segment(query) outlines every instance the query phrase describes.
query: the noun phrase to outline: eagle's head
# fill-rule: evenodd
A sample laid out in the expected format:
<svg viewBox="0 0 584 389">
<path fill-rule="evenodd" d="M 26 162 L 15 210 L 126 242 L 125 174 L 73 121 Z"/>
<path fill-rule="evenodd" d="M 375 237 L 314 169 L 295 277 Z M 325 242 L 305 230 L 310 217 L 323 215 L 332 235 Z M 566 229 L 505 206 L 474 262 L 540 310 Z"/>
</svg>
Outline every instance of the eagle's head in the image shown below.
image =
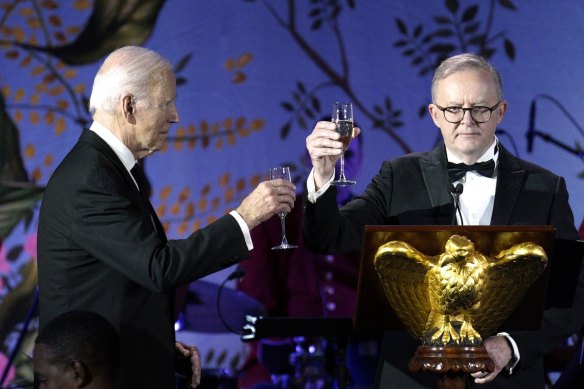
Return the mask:
<svg viewBox="0 0 584 389">
<path fill-rule="evenodd" d="M 445 253 L 440 257 L 439 264 L 440 267 L 455 263 L 460 263 L 461 261 L 465 261 L 469 254 L 475 252 L 475 247 L 472 241 L 467 238 L 463 236 L 457 235 L 453 235 L 448 240 L 445 245 Z"/>
</svg>

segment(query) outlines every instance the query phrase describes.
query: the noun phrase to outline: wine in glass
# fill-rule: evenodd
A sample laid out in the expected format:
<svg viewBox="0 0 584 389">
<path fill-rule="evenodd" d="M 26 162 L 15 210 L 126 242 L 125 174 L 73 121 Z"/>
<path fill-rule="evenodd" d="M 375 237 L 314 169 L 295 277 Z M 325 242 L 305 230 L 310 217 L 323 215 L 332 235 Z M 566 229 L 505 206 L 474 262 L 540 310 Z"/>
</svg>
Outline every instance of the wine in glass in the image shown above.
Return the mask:
<svg viewBox="0 0 584 389">
<path fill-rule="evenodd" d="M 331 121 L 336 124 L 336 130 L 341 136 L 340 140 L 343 144 L 340 160 L 340 174 L 338 179 L 331 182 L 331 185 L 338 186 L 346 186 L 355 184 L 356 182 L 345 177 L 344 168 L 344 154 L 348 147 L 352 139 L 353 131 L 353 112 L 352 103 L 348 102 L 335 102 L 333 105 Z"/>
<path fill-rule="evenodd" d="M 282 233 L 282 237 L 281 244 L 271 248 L 274 249 L 287 249 L 295 248 L 299 247 L 288 243 L 286 236 L 285 226 L 285 222 L 286 212 L 282 211 L 278 211 L 278 215 L 280 219 L 281 229 Z M 270 180 L 283 179 L 291 181 L 290 167 L 285 166 L 283 167 L 275 167 L 269 169 L 269 174 Z"/>
</svg>

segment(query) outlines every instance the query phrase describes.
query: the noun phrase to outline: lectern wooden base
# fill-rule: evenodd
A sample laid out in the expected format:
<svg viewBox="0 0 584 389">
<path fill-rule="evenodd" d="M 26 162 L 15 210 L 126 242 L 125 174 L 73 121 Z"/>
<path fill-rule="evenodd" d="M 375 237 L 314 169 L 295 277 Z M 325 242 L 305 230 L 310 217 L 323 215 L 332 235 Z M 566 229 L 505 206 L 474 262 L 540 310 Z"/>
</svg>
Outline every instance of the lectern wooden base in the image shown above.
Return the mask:
<svg viewBox="0 0 584 389">
<path fill-rule="evenodd" d="M 495 365 L 493 361 L 489 356 L 484 346 L 476 347 L 436 347 L 420 346 L 409 363 L 409 369 L 413 372 L 425 371 L 439 373 L 438 384 L 439 389 L 464 389 L 466 386 L 467 376 L 472 373 L 480 371 L 494 371 Z"/>
</svg>

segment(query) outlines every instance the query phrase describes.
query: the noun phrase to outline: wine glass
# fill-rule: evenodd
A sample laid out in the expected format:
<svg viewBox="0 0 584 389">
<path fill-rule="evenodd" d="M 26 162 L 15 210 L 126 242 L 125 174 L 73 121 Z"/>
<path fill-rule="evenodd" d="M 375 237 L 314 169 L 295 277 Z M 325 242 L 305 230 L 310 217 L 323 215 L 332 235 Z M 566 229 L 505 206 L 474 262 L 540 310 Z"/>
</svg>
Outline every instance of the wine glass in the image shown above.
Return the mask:
<svg viewBox="0 0 584 389">
<path fill-rule="evenodd" d="M 353 112 L 352 103 L 348 102 L 335 102 L 333 105 L 331 121 L 336 124 L 336 132 L 340 134 L 341 136 L 340 140 L 343 144 L 340 160 L 340 174 L 338 179 L 331 182 L 331 185 L 338 186 L 346 186 L 355 184 L 357 181 L 350 180 L 345 177 L 344 168 L 344 154 L 348 147 L 352 139 L 353 131 Z"/>
<path fill-rule="evenodd" d="M 285 225 L 285 218 L 287 213 L 283 211 L 278 211 L 278 215 L 280 219 L 281 228 L 282 234 L 282 239 L 281 244 L 271 248 L 274 249 L 287 249 L 295 248 L 299 247 L 288 243 L 286 236 Z M 291 181 L 290 167 L 285 166 L 283 167 L 275 167 L 269 169 L 269 174 L 270 180 L 283 179 Z"/>
</svg>

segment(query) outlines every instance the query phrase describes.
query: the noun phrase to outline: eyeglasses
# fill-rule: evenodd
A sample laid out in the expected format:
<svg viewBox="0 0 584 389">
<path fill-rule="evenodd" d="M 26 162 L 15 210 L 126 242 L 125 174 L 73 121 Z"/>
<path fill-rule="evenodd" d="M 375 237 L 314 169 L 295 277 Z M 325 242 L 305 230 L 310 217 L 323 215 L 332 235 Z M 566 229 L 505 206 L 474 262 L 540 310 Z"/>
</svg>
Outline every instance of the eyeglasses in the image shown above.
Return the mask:
<svg viewBox="0 0 584 389">
<path fill-rule="evenodd" d="M 466 111 L 470 111 L 471 118 L 477 123 L 484 123 L 490 120 L 492 112 L 500 106 L 501 102 L 500 101 L 491 107 L 480 106 L 476 106 L 468 108 L 464 108 L 455 106 L 447 107 L 442 107 L 436 104 L 434 104 L 437 108 L 443 112 L 445 120 L 449 122 L 454 124 L 458 123 L 462 121 L 466 112 Z"/>
</svg>

